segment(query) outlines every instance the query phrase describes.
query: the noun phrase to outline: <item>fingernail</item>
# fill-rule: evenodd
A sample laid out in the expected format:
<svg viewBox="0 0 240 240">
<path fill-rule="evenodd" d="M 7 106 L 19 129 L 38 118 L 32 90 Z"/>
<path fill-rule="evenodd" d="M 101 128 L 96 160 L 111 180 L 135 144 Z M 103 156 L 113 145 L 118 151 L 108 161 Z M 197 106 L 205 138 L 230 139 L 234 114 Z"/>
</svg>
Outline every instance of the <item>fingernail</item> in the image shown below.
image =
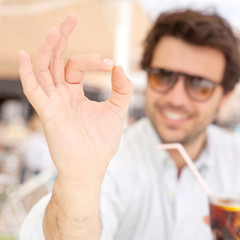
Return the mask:
<svg viewBox="0 0 240 240">
<path fill-rule="evenodd" d="M 110 67 L 114 67 L 115 63 L 111 60 L 107 58 L 104 58 L 103 60 L 104 64 L 105 64 Z"/>
</svg>

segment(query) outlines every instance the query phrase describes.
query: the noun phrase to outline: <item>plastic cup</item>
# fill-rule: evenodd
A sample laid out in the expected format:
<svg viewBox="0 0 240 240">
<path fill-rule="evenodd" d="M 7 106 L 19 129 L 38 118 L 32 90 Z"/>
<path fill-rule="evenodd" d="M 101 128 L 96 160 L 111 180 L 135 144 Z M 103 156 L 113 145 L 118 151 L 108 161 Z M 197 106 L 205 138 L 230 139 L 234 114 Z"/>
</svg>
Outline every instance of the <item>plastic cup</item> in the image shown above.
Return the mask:
<svg viewBox="0 0 240 240">
<path fill-rule="evenodd" d="M 215 240 L 240 240 L 240 194 L 223 194 L 219 195 L 215 195 L 213 199 L 209 199 L 210 215 L 210 223 L 213 234 Z"/>
</svg>

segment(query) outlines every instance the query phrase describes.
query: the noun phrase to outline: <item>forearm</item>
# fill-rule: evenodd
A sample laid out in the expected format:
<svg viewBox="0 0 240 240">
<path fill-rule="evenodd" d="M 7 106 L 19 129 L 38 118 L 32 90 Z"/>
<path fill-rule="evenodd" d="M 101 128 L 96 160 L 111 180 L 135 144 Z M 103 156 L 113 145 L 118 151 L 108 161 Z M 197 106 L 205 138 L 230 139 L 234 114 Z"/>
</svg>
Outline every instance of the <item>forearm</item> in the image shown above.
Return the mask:
<svg viewBox="0 0 240 240">
<path fill-rule="evenodd" d="M 46 210 L 44 220 L 44 233 L 47 240 L 71 239 L 72 240 L 96 240 L 100 239 L 101 232 L 102 228 L 101 224 L 99 204 L 100 204 L 100 188 L 99 184 L 85 184 L 75 185 L 63 183 L 57 180 L 54 189 L 52 198 Z"/>
</svg>

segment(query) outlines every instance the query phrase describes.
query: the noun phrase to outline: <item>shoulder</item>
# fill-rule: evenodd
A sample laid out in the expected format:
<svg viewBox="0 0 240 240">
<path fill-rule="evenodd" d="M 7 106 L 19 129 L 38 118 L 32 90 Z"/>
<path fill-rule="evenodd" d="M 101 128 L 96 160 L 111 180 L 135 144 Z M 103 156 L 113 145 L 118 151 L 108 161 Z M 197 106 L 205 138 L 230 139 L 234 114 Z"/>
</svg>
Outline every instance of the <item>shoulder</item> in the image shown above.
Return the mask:
<svg viewBox="0 0 240 240">
<path fill-rule="evenodd" d="M 120 147 L 120 150 L 122 145 L 127 146 L 130 150 L 130 146 L 133 149 L 137 147 L 140 151 L 144 149 L 141 147 L 148 145 L 149 143 L 150 142 L 154 144 L 158 144 L 160 140 L 157 134 L 150 121 L 147 117 L 144 117 L 131 126 L 126 128 L 123 132 L 122 139 Z"/>
<path fill-rule="evenodd" d="M 132 138 L 138 138 L 144 134 L 144 131 L 146 131 L 148 127 L 149 128 L 151 124 L 148 118 L 144 117 L 145 118 L 142 118 L 132 125 L 128 127 L 125 128 L 123 132 L 123 136 L 125 139 Z"/>
<path fill-rule="evenodd" d="M 207 129 L 207 133 L 209 141 L 212 146 L 217 145 L 228 147 L 235 147 L 239 145 L 239 144 L 233 133 L 222 128 L 218 126 L 214 125 L 210 125 Z"/>
<path fill-rule="evenodd" d="M 137 168 L 142 164 L 146 157 L 147 145 L 146 147 L 147 142 L 152 142 L 147 140 L 148 138 L 147 130 L 149 127 L 149 123 L 147 118 L 143 118 L 131 126 L 124 129 L 122 136 L 121 141 L 119 148 L 117 152 L 111 161 L 108 167 L 107 175 L 109 174 L 113 177 L 117 179 L 123 179 L 122 176 L 125 175 L 124 179 L 127 180 L 127 176 L 132 176 L 136 174 Z"/>
<path fill-rule="evenodd" d="M 240 148 L 239 143 L 233 133 L 232 133 L 217 126 L 211 126 L 208 129 L 208 149 L 209 155 L 208 157 L 210 165 L 210 172 L 208 176 L 212 186 L 211 186 L 213 190 L 217 191 L 221 190 L 228 191 L 235 189 L 235 191 L 239 191 L 239 187 L 235 183 L 240 181 L 240 173 L 239 175 L 240 167 Z"/>
<path fill-rule="evenodd" d="M 119 149 L 113 158 L 110 162 L 107 173 L 112 173 L 112 176 L 118 179 L 122 179 L 122 175 L 127 181 L 127 175 L 132 182 L 132 178 L 141 176 L 147 172 L 147 170 L 151 168 L 154 161 L 157 160 L 159 163 L 159 151 L 157 148 L 157 146 L 160 142 L 159 138 L 150 121 L 148 118 L 142 118 L 137 122 L 133 125 L 125 129 L 123 133 Z"/>
<path fill-rule="evenodd" d="M 24 220 L 24 221 L 20 229 L 19 236 L 19 240 L 31 240 L 33 239 L 38 240 L 42 240 L 46 238 L 44 238 L 43 227 L 43 220 L 45 211 L 48 204 L 51 198 L 51 194 L 49 194 L 44 197 L 38 201 L 38 202 L 31 210 Z"/>
<path fill-rule="evenodd" d="M 113 160 L 115 159 L 119 159 L 122 163 L 132 161 L 130 162 L 135 162 L 135 159 L 139 163 L 143 157 L 149 150 L 149 145 L 157 145 L 159 141 L 158 136 L 157 138 L 156 133 L 152 126 L 151 122 L 148 118 L 144 117 L 131 126 L 124 129 L 122 136 L 120 145 L 116 155 L 115 156 Z"/>
<path fill-rule="evenodd" d="M 237 166 L 235 167 L 239 169 L 240 165 L 240 144 L 232 132 L 225 130 L 217 126 L 213 125 L 212 125 L 207 128 L 208 142 L 209 150 L 211 154 L 211 157 L 215 159 L 216 163 L 221 163 L 222 166 L 230 167 L 231 166 Z"/>
</svg>

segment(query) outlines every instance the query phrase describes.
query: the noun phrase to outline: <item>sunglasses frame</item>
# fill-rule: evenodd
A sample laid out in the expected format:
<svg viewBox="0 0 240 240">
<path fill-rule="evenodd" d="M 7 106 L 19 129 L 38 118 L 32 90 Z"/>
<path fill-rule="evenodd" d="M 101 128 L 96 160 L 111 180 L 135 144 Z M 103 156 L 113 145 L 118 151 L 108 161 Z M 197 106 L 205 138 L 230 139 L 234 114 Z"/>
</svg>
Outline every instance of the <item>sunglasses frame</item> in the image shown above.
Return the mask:
<svg viewBox="0 0 240 240">
<path fill-rule="evenodd" d="M 214 91 L 217 87 L 222 86 L 222 83 L 217 83 L 209 79 L 202 77 L 188 74 L 181 72 L 174 71 L 163 68 L 160 68 L 150 67 L 145 71 L 147 71 L 148 77 L 148 81 L 150 84 L 150 85 L 154 91 L 165 94 L 166 93 L 170 91 L 175 85 L 179 79 L 179 76 L 183 76 L 184 78 L 184 82 L 185 90 L 188 95 L 190 99 L 195 100 L 193 101 L 203 102 L 209 99 L 212 95 Z M 199 99 L 192 96 L 189 90 L 190 87 L 188 83 L 190 78 L 195 78 L 201 81 L 202 80 L 211 84 L 212 86 L 210 94 L 205 98 L 207 99 Z M 162 71 L 169 74 L 174 77 L 174 79 L 172 83 L 167 89 L 162 91 L 158 89 L 154 88 L 154 87 L 149 79 L 150 74 L 157 74 L 162 72 Z"/>
</svg>

